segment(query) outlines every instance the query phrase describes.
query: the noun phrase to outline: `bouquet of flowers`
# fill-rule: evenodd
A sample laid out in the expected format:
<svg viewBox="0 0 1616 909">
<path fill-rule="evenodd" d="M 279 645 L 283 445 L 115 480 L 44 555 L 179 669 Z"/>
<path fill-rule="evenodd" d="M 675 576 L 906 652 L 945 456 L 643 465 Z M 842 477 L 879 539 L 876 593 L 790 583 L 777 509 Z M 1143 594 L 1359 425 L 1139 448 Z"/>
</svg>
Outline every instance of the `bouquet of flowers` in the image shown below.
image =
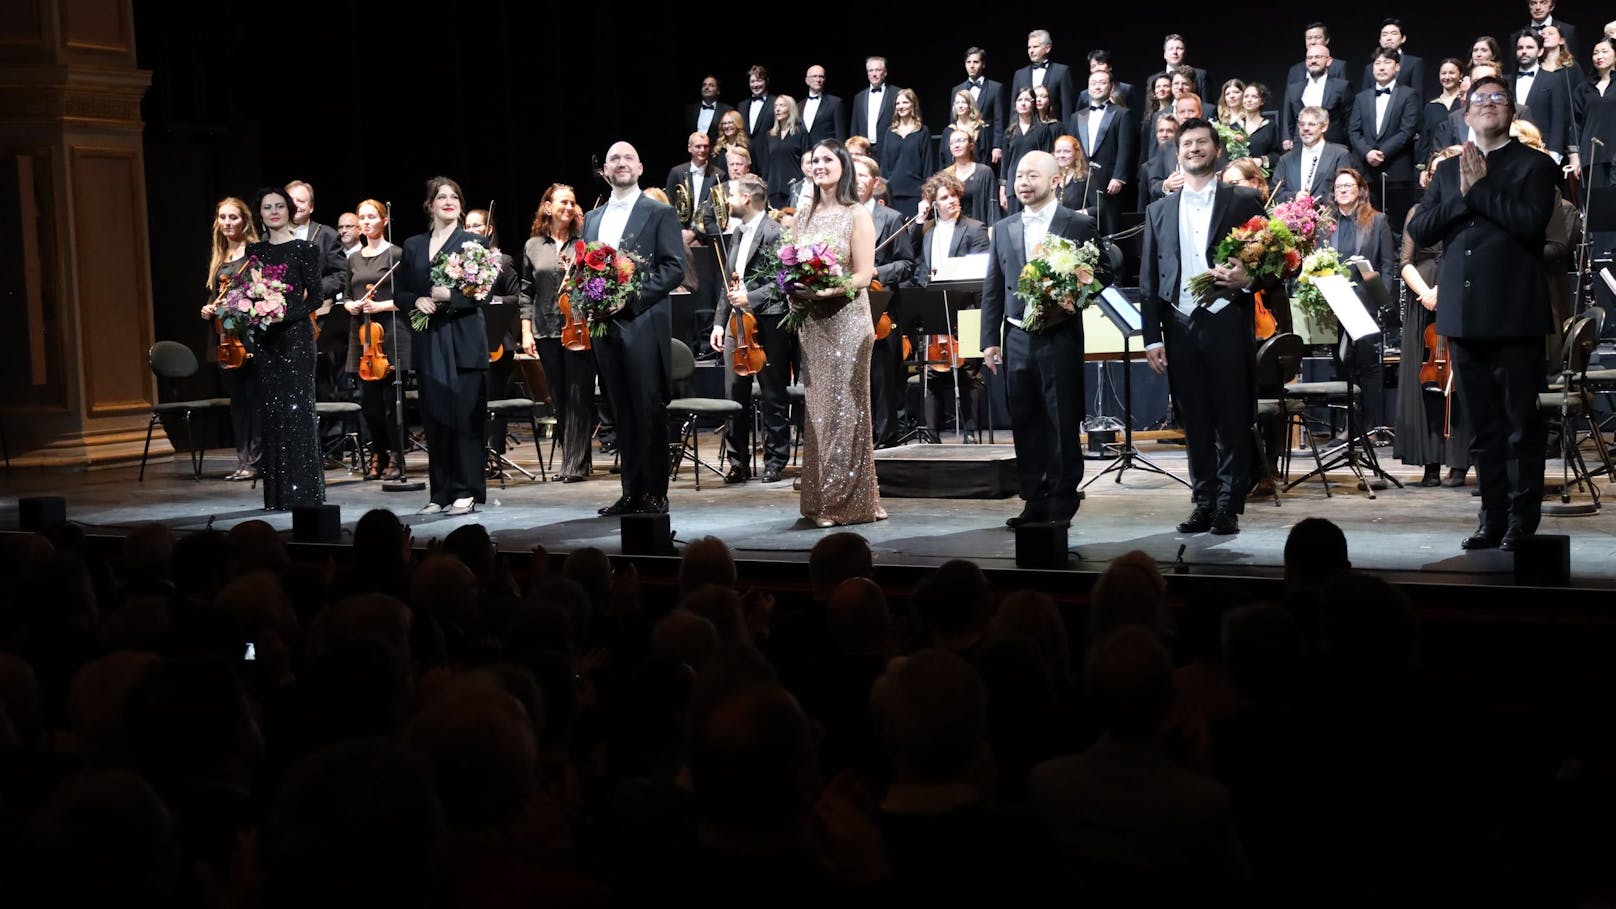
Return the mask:
<svg viewBox="0 0 1616 909">
<path fill-rule="evenodd" d="M 1319 207 L 1313 197 L 1304 194 L 1295 200 L 1279 204 L 1266 216 L 1255 216 L 1233 229 L 1215 248 L 1211 261 L 1215 265 L 1237 260 L 1254 279 L 1263 277 L 1290 278 L 1300 271 L 1304 258 L 1314 250 L 1323 233 L 1332 222 L 1328 213 Z M 1211 272 L 1207 271 L 1189 278 L 1188 287 L 1203 305 L 1214 298 L 1220 290 Z"/>
<path fill-rule="evenodd" d="M 599 337 L 605 334 L 608 317 L 625 304 L 630 295 L 638 291 L 642 281 L 640 270 L 641 260 L 637 255 L 597 241 L 588 243 L 580 240 L 574 243 L 573 262 L 563 283 L 563 292 L 568 295 L 571 307 L 589 321 L 591 337 Z"/>
<path fill-rule="evenodd" d="M 247 331 L 259 331 L 283 320 L 286 314 L 286 295 L 291 291 L 285 280 L 287 268 L 284 264 L 264 265 L 254 256 L 249 258 L 243 267 L 230 277 L 216 311 L 224 334 L 239 340 Z"/>
<path fill-rule="evenodd" d="M 463 243 L 460 250 L 455 252 L 442 251 L 433 262 L 430 277 L 434 287 L 440 286 L 458 290 L 466 297 L 476 300 L 487 299 L 500 270 L 499 259 L 500 251 L 469 240 Z M 432 317 L 416 308 L 410 313 L 411 326 L 418 331 L 425 330 Z"/>
<path fill-rule="evenodd" d="M 797 331 L 811 318 L 823 318 L 834 314 L 858 295 L 841 261 L 837 258 L 830 239 L 822 237 L 797 237 L 788 231 L 783 233 L 779 246 L 771 253 L 763 257 L 754 273 L 771 276 L 777 290 L 788 299 L 789 311 L 779 324 L 784 330 Z M 846 298 L 838 303 L 834 297 L 820 299 L 807 299 L 808 295 L 838 289 Z"/>
<path fill-rule="evenodd" d="M 1327 275 L 1338 275 L 1348 278 L 1350 284 L 1354 271 L 1344 263 L 1335 249 L 1326 247 L 1317 250 L 1305 257 L 1297 279 L 1296 302 L 1306 317 L 1324 333 L 1334 332 L 1339 326 L 1322 293 L 1314 282 L 1317 278 Z"/>
<path fill-rule="evenodd" d="M 1250 151 L 1248 137 L 1242 126 L 1225 124 L 1220 121 L 1213 120 L 1212 125 L 1221 140 L 1229 161 L 1250 157 Z"/>
<path fill-rule="evenodd" d="M 1062 315 L 1074 315 L 1084 309 L 1104 287 L 1102 257 L 1099 250 L 1091 240 L 1080 245 L 1063 236 L 1050 233 L 1034 252 L 1019 274 L 1015 294 L 1026 305 L 1021 327 L 1029 333 L 1047 329 Z"/>
</svg>

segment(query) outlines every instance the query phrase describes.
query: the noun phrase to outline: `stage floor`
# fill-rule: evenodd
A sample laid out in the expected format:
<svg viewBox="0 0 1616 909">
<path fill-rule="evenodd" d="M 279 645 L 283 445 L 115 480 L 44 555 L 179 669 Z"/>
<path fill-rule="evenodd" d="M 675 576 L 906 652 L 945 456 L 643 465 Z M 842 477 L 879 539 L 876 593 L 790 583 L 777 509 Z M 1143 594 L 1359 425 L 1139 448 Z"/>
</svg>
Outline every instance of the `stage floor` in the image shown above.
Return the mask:
<svg viewBox="0 0 1616 909">
<path fill-rule="evenodd" d="M 1306 516 L 1326 517 L 1344 528 L 1354 566 L 1406 580 L 1505 585 L 1513 582 L 1513 556 L 1499 551 L 1464 553 L 1457 544 L 1475 525 L 1476 503 L 1468 488 L 1387 488 L 1371 500 L 1346 471 L 1332 474 L 1332 498 L 1315 478 L 1284 495 L 1278 508 L 1268 499 L 1249 502 L 1237 536 L 1182 535 L 1173 528 L 1190 511 L 1188 489 L 1169 477 L 1131 468 L 1093 481 L 1070 533 L 1073 570 L 1096 570 L 1121 552 L 1142 549 L 1167 567 L 1181 561 L 1190 573 L 1277 577 L 1281 574 L 1283 546 L 1291 526 Z M 192 481 L 185 456 L 151 464 L 141 484 L 133 467 L 83 472 L 17 472 L 0 480 L 0 529 L 17 528 L 17 496 L 57 495 L 67 498 L 68 517 L 94 532 L 118 534 L 141 522 L 160 521 L 182 531 L 262 519 L 290 535 L 291 515 L 262 511 L 260 490 L 217 478 L 233 467 L 233 458 L 208 457 L 203 481 Z M 596 454 L 597 474 L 582 483 L 510 481 L 505 488 L 490 480 L 487 505 L 469 516 L 415 516 L 427 493 L 389 493 L 340 469 L 328 472 L 328 503 L 339 505 L 345 534 L 369 508 L 389 508 L 405 516 L 419 545 L 466 522 L 483 523 L 503 551 L 521 551 L 540 543 L 553 553 L 591 545 L 618 553 L 618 521 L 597 516 L 594 510 L 618 497 L 618 478 L 602 470 L 612 459 Z M 790 467 L 783 483 L 725 486 L 717 475 L 706 473 L 696 491 L 687 462 L 669 493 L 676 543 L 712 534 L 728 542 L 742 559 L 805 560 L 813 544 L 829 532 L 801 521 Z M 868 538 L 879 564 L 925 566 L 963 557 L 994 568 L 1014 568 L 1014 538 L 1002 522 L 1021 508 L 1019 499 L 940 499 L 885 497 L 889 520 L 850 528 Z M 1569 535 L 1574 587 L 1616 588 L 1616 516 L 1606 513 L 1583 517 L 1545 517 L 1540 532 Z M 1141 441 L 1143 455 L 1177 477 L 1187 475 L 1182 446 Z M 1420 470 L 1396 464 L 1382 447 L 1381 463 L 1405 484 L 1418 479 Z M 1090 479 L 1112 462 L 1109 458 L 1086 463 Z M 517 463 L 533 468 L 531 446 L 514 454 Z M 716 439 L 703 436 L 703 453 L 721 450 Z M 424 458 L 416 454 L 411 465 L 424 480 Z M 1550 483 L 1559 477 L 1559 462 L 1550 462 Z"/>
</svg>

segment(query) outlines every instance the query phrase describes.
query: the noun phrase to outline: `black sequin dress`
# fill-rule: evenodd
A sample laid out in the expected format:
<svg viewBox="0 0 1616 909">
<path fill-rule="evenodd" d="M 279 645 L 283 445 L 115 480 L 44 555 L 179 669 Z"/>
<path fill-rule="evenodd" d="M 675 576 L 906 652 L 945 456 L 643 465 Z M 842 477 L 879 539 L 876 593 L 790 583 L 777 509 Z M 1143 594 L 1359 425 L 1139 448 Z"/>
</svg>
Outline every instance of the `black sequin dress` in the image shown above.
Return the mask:
<svg viewBox="0 0 1616 909">
<path fill-rule="evenodd" d="M 310 314 L 319 304 L 321 270 L 318 249 L 306 241 L 292 240 L 277 244 L 258 242 L 247 246 L 248 257 L 256 256 L 262 265 L 286 265 L 285 281 L 289 287 L 285 320 L 269 327 L 259 337 L 256 361 L 262 397 L 262 431 L 259 470 L 266 509 L 283 510 L 325 501 L 323 468 L 318 439 L 318 419 L 315 408 L 315 348 Z"/>
</svg>

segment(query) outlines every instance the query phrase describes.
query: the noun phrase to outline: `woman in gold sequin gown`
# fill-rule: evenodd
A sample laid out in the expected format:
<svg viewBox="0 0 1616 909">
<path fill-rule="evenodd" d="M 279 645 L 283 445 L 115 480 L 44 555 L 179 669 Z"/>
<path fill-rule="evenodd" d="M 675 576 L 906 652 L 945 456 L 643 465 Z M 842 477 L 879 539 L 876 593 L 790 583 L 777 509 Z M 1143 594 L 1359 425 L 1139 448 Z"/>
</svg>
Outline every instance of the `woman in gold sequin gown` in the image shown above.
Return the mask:
<svg viewBox="0 0 1616 909">
<path fill-rule="evenodd" d="M 801 513 L 820 527 L 871 522 L 887 516 L 880 503 L 874 464 L 869 375 L 874 332 L 866 289 L 874 273 L 875 228 L 870 213 L 857 203 L 851 157 L 839 141 L 827 140 L 814 146 L 809 174 L 815 185 L 812 203 L 797 213 L 794 230 L 796 238 L 823 237 L 831 241 L 838 260 L 844 263 L 859 294 L 834 313 L 808 319 L 799 333 L 804 364 L 806 417 L 801 499 Z M 837 289 L 820 296 L 825 302 L 844 295 Z"/>
</svg>

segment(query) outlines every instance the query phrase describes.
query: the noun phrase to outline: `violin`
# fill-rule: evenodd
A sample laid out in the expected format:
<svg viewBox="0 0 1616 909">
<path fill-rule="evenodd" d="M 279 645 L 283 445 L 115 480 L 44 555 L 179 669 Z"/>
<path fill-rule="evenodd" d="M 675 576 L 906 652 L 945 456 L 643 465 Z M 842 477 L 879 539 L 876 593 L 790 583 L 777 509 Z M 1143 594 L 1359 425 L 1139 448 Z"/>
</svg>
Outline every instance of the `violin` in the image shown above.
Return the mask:
<svg viewBox="0 0 1616 909">
<path fill-rule="evenodd" d="M 876 341 L 883 340 L 889 336 L 894 327 L 894 323 L 889 314 L 884 310 L 877 320 L 874 327 Z M 873 293 L 881 292 L 884 288 L 879 280 L 872 278 L 868 290 Z"/>
<path fill-rule="evenodd" d="M 1258 340 L 1265 340 L 1273 336 L 1277 330 L 1277 320 L 1270 310 L 1265 306 L 1264 292 L 1260 290 L 1255 292 L 1254 299 L 1255 335 Z"/>
<path fill-rule="evenodd" d="M 1449 386 L 1450 368 L 1446 338 L 1437 333 L 1436 326 L 1433 322 L 1424 328 L 1424 341 L 1426 357 L 1420 368 L 1419 377 L 1422 388 L 1431 391 L 1442 391 Z"/>
<path fill-rule="evenodd" d="M 564 289 L 558 295 L 557 306 L 563 320 L 561 339 L 564 349 L 574 351 L 586 351 L 592 349 L 592 344 L 587 321 L 580 312 L 576 314 L 570 303 L 570 294 Z M 576 263 L 569 257 L 560 284 L 564 287 Z M 564 250 L 570 243 L 561 244 Z"/>
<path fill-rule="evenodd" d="M 958 353 L 958 338 L 951 335 L 935 334 L 928 337 L 926 358 L 931 369 L 938 372 L 948 372 L 964 364 Z"/>
<path fill-rule="evenodd" d="M 751 376 L 760 373 L 766 364 L 766 353 L 756 337 L 757 331 L 756 317 L 749 311 L 733 307 L 729 323 L 729 330 L 736 340 L 734 351 L 732 355 L 732 367 L 736 376 Z M 731 289 L 740 287 L 740 277 L 736 273 L 731 280 Z"/>
<path fill-rule="evenodd" d="M 222 319 L 215 317 L 215 325 L 219 338 L 217 353 L 218 362 L 221 368 L 228 369 L 240 368 L 246 361 L 252 357 L 239 337 L 226 332 L 222 323 Z"/>
<path fill-rule="evenodd" d="M 364 314 L 364 322 L 359 328 L 358 336 L 363 349 L 359 361 L 359 377 L 365 381 L 379 381 L 387 377 L 391 369 L 391 365 L 384 352 L 383 341 L 385 333 L 382 326 L 374 322 L 368 312 Z M 374 284 L 367 286 L 367 300 L 374 288 Z"/>
</svg>

